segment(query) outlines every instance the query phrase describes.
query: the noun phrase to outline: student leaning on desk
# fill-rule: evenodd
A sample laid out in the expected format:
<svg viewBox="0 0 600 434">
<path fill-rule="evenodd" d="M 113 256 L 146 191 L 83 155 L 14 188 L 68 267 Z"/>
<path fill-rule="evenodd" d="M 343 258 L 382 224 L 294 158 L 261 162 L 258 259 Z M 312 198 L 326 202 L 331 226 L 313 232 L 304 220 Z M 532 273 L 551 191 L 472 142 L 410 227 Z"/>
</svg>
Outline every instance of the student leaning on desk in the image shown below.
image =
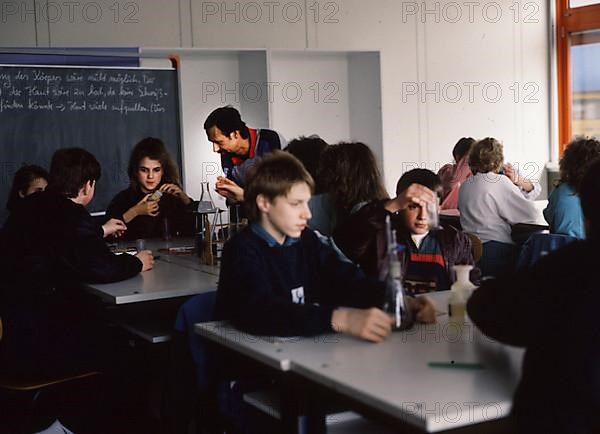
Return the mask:
<svg viewBox="0 0 600 434">
<path fill-rule="evenodd" d="M 2 278 L 0 285 L 0 314 L 5 332 L 0 347 L 0 370 L 18 375 L 36 374 L 53 376 L 81 369 L 102 369 L 101 362 L 105 357 L 100 323 L 80 289 L 82 282 L 114 282 L 129 278 L 153 267 L 153 258 L 150 251 L 142 251 L 135 256 L 125 255 L 117 256 L 110 252 L 103 238 L 126 229 L 122 221 L 111 220 L 101 228 L 94 222 L 85 207 L 92 199 L 101 172 L 99 164 L 93 155 L 81 148 L 59 149 L 53 156 L 47 190 L 24 198 L 21 205 L 10 215 L 0 234 L 0 271 Z"/>
<path fill-rule="evenodd" d="M 297 158 L 285 153 L 276 151 L 264 157 L 252 167 L 248 173 L 244 199 L 251 225 L 226 244 L 223 253 L 215 311 L 217 319 L 228 319 L 237 327 L 253 334 L 284 336 L 308 336 L 337 331 L 375 342 L 381 342 L 391 332 L 393 320 L 378 307 L 383 306 L 384 284 L 377 280 L 366 277 L 360 269 L 352 263 L 326 238 L 306 227 L 311 216 L 308 204 L 314 182 Z M 435 309 L 427 298 L 411 299 L 411 305 L 419 321 L 435 323 Z"/>
</svg>

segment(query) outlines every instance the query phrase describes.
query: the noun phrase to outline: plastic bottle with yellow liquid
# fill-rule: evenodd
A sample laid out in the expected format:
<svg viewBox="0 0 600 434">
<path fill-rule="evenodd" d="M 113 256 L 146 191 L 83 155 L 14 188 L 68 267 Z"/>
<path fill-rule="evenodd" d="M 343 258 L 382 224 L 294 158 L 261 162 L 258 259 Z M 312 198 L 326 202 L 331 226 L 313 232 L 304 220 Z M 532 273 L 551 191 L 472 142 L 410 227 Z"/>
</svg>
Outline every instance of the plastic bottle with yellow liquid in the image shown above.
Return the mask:
<svg viewBox="0 0 600 434">
<path fill-rule="evenodd" d="M 469 273 L 474 267 L 470 265 L 455 265 L 452 269 L 456 272 L 457 280 L 452 284 L 448 301 L 448 314 L 451 320 L 456 321 L 464 321 L 466 314 L 466 304 L 472 292 L 476 287 L 469 279 Z"/>
</svg>

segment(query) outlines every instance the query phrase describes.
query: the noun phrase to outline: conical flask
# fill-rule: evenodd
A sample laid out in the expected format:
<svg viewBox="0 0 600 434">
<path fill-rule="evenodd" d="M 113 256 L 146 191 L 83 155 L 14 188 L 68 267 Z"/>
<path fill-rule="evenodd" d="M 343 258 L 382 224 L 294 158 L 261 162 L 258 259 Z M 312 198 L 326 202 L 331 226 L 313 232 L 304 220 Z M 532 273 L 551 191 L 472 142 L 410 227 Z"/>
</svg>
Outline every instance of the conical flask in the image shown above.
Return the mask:
<svg viewBox="0 0 600 434">
<path fill-rule="evenodd" d="M 198 213 L 213 213 L 217 211 L 217 209 L 210 192 L 210 187 L 209 182 L 201 182 L 201 194 L 197 210 Z"/>
</svg>

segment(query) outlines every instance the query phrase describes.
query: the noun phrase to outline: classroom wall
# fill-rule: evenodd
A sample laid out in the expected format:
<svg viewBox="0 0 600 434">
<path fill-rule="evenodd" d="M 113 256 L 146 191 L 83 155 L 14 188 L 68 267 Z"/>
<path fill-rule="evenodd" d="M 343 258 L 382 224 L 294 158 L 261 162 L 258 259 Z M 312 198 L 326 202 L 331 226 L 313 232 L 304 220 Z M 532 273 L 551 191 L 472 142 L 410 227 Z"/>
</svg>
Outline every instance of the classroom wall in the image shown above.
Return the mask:
<svg viewBox="0 0 600 434">
<path fill-rule="evenodd" d="M 30 0 L 2 2 L 0 13 L 0 45 L 51 47 L 78 46 L 129 46 L 179 48 L 312 48 L 332 50 L 380 50 L 383 124 L 382 162 L 387 188 L 392 193 L 397 178 L 410 167 L 424 166 L 434 169 L 449 161 L 452 146 L 460 136 L 495 136 L 504 141 L 507 159 L 518 164 L 528 175 L 539 177 L 550 156 L 550 134 L 548 4 L 540 0 L 521 2 L 510 0 L 462 2 L 437 1 L 411 2 L 392 0 L 346 0 L 311 2 L 307 0 L 257 1 L 144 0 L 135 2 L 108 0 L 70 2 Z M 194 62 L 190 60 L 184 71 L 183 117 L 185 173 L 217 160 L 210 149 L 199 149 L 195 144 L 203 114 L 208 110 L 193 97 L 202 74 L 194 74 Z M 186 176 L 186 186 L 192 195 L 198 195 L 197 177 Z"/>
</svg>

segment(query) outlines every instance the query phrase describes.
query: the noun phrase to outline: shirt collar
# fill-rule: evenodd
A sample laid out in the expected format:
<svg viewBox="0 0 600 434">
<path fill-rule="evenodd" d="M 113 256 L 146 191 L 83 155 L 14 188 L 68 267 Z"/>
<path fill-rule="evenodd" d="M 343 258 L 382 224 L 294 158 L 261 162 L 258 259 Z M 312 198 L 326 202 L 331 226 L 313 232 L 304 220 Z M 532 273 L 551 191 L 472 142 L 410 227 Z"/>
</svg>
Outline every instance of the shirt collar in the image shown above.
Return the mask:
<svg viewBox="0 0 600 434">
<path fill-rule="evenodd" d="M 250 128 L 248 128 L 249 134 L 249 147 L 247 155 L 243 156 L 235 155 L 234 153 L 231 157 L 231 160 L 234 166 L 242 164 L 245 160 L 255 158 L 256 148 L 257 144 L 258 130 Z"/>
<path fill-rule="evenodd" d="M 269 247 L 285 247 L 290 246 L 298 242 L 300 238 L 295 238 L 287 236 L 286 237 L 283 244 L 279 244 L 274 237 L 269 234 L 260 224 L 256 223 L 252 223 L 250 226 L 251 230 L 268 244 Z"/>
</svg>

